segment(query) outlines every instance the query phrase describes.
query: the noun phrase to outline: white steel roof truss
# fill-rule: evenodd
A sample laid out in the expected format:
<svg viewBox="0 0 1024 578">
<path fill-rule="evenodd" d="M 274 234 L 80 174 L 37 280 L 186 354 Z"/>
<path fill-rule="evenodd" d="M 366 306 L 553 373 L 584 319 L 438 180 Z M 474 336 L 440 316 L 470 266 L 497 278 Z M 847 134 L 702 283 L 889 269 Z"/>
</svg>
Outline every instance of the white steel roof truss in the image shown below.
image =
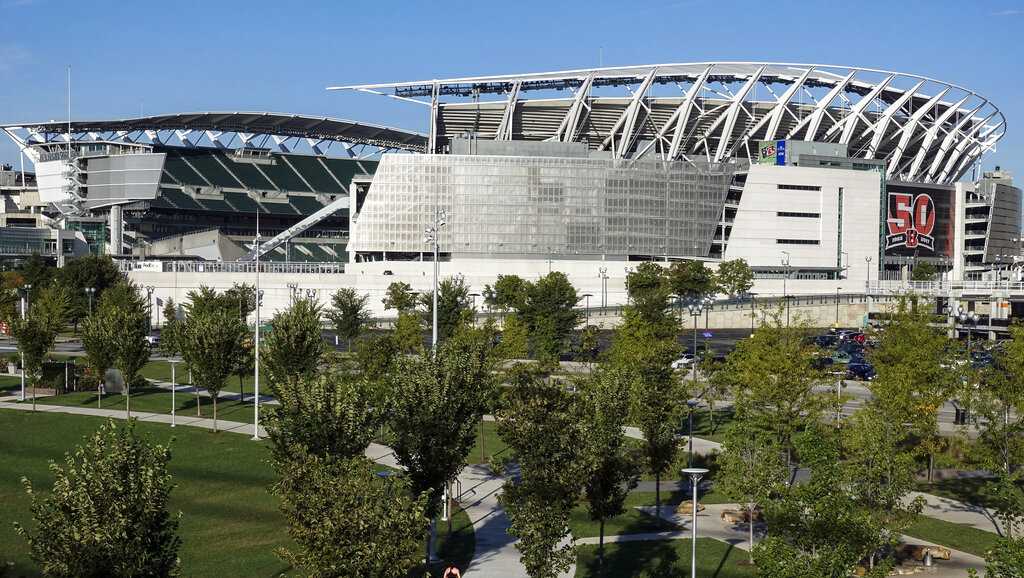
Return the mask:
<svg viewBox="0 0 1024 578">
<path fill-rule="evenodd" d="M 836 83 L 826 96 L 816 103 L 814 111 L 806 117 L 791 130 L 786 138 L 791 139 L 797 132 L 806 127 L 804 140 L 809 141 L 813 141 L 820 126 L 822 117 L 826 112 L 828 107 L 836 98 L 842 94 L 845 88 L 853 78 L 857 71 L 851 71 L 846 77 Z"/>
<path fill-rule="evenodd" d="M 842 132 L 840 137 L 839 142 L 845 144 L 849 144 L 850 140 L 854 133 L 859 120 L 867 120 L 863 115 L 863 111 L 870 105 L 895 77 L 894 75 L 890 75 L 880 83 L 874 86 L 870 92 L 862 97 L 857 103 L 852 105 L 848 114 L 835 124 L 826 132 L 825 137 L 827 139 L 842 128 Z"/>
<path fill-rule="evenodd" d="M 517 81 L 513 85 L 508 97 L 501 121 L 496 134 L 495 140 L 512 140 L 513 136 L 513 120 L 521 85 L 521 81 Z"/>
<path fill-rule="evenodd" d="M 581 85 L 575 92 L 573 101 L 568 110 L 555 134 L 554 139 L 563 142 L 572 142 L 576 137 L 577 127 L 583 111 L 590 109 L 589 100 L 590 93 L 594 77 L 593 72 L 586 77 Z"/>
<path fill-rule="evenodd" d="M 909 171 L 911 175 L 917 175 L 927 154 L 938 135 L 939 130 L 948 120 L 970 97 L 966 96 L 952 106 L 948 106 L 945 111 L 936 118 L 933 123 L 926 132 L 924 140 L 915 156 Z"/>
<path fill-rule="evenodd" d="M 902 159 L 903 154 L 910 142 L 921 119 L 933 109 L 941 100 L 949 90 L 947 87 L 935 95 L 912 115 L 901 129 L 901 133 L 900 140 L 892 154 L 888 164 L 888 177 L 893 174 Z"/>
<path fill-rule="evenodd" d="M 863 133 L 862 137 L 873 131 L 872 139 L 865 158 L 870 159 L 874 159 L 877 151 L 881 145 L 894 115 L 903 108 L 912 97 L 916 95 L 918 91 L 924 83 L 923 79 L 917 83 L 912 89 L 906 91 L 889 106 Z"/>
<path fill-rule="evenodd" d="M 736 95 L 725 114 L 719 118 L 725 117 L 724 126 L 720 135 L 717 150 L 714 156 L 716 162 L 721 161 L 726 155 L 739 112 L 744 100 L 756 84 L 767 67 L 762 65 L 750 78 Z M 709 136 L 713 131 L 713 129 L 708 132 Z"/>
<path fill-rule="evenodd" d="M 953 143 L 960 133 L 960 129 L 967 123 L 973 119 L 975 114 L 984 107 L 987 101 L 983 101 L 971 111 L 963 116 L 953 129 L 946 133 L 946 135 L 928 171 L 927 178 L 930 182 L 939 170 L 942 163 L 950 149 Z"/>
</svg>

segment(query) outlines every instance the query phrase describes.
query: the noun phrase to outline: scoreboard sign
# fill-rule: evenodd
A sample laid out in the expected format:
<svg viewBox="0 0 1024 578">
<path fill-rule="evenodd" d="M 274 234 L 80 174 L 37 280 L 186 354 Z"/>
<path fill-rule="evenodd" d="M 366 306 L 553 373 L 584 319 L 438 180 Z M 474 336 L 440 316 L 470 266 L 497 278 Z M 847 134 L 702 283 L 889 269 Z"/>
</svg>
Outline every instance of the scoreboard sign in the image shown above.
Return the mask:
<svg viewBox="0 0 1024 578">
<path fill-rule="evenodd" d="M 952 206 L 953 202 L 953 191 L 945 188 L 933 188 L 906 186 L 890 184 L 886 196 L 887 217 L 883 225 L 884 239 L 884 251 L 886 255 L 952 256 L 953 226 Z"/>
</svg>

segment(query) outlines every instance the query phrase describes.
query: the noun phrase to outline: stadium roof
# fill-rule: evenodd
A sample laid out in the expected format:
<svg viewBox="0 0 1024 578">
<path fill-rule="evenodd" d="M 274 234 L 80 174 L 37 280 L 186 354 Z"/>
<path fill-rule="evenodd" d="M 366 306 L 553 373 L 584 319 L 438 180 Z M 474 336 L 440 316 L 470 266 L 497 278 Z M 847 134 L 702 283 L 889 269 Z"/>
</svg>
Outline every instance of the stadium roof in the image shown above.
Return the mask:
<svg viewBox="0 0 1024 578">
<path fill-rule="evenodd" d="M 416 132 L 341 119 L 265 112 L 195 112 L 110 120 L 72 121 L 71 132 L 75 134 L 102 133 L 117 133 L 124 134 L 166 131 L 211 131 L 255 135 L 265 135 L 369 145 L 387 149 L 398 149 L 419 152 L 425 150 L 427 136 Z M 2 129 L 24 129 L 46 143 L 49 135 L 67 135 L 68 122 L 51 121 L 42 123 L 23 123 L 3 125 Z"/>
<path fill-rule="evenodd" d="M 885 160 L 889 177 L 914 181 L 948 183 L 957 180 L 1006 133 L 1006 118 L 989 100 L 968 88 L 922 76 L 868 68 L 817 64 L 742 62 L 703 62 L 662 64 L 328 87 L 332 90 L 356 90 L 431 106 L 429 152 L 443 152 L 450 140 L 470 135 L 476 139 L 584 142 L 593 150 L 606 151 L 619 158 L 639 158 L 651 154 L 667 160 L 696 159 L 719 162 L 736 157 L 757 160 L 759 140 L 787 139 L 845 144 L 851 157 Z"/>
</svg>

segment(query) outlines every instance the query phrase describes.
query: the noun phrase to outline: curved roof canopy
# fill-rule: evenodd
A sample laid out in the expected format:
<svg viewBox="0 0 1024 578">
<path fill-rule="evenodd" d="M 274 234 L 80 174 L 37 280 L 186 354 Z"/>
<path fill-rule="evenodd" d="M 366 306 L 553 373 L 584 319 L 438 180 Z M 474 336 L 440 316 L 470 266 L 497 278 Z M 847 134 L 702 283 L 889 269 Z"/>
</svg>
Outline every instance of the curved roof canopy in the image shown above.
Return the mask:
<svg viewBox="0 0 1024 578">
<path fill-rule="evenodd" d="M 426 148 L 427 135 L 410 131 L 341 119 L 265 112 L 195 112 L 110 120 L 72 121 L 71 132 L 75 134 L 92 133 L 120 133 L 172 131 L 205 131 L 228 132 L 251 135 L 255 134 L 369 145 L 387 149 L 397 149 L 421 152 Z M 68 122 L 51 121 L 43 123 L 26 123 L 3 125 L 3 129 L 24 129 L 48 139 L 44 135 L 66 135 L 68 131 Z"/>
</svg>

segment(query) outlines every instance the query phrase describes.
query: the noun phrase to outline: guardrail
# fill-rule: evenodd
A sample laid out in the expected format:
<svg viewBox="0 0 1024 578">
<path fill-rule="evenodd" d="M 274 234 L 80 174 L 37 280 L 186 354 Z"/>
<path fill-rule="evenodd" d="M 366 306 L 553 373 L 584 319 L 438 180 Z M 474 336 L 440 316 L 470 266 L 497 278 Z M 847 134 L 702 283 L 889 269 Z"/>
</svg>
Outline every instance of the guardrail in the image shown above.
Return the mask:
<svg viewBox="0 0 1024 578">
<path fill-rule="evenodd" d="M 880 281 L 871 281 L 868 285 L 869 291 L 874 293 L 897 292 L 935 293 L 942 292 L 973 292 L 988 293 L 998 291 L 1024 293 L 1024 282 L 1001 280 L 972 280 L 950 281 L 946 280 L 930 281 L 920 281 L 882 280 Z"/>
<path fill-rule="evenodd" d="M 342 274 L 345 270 L 344 263 L 311 263 L 307 262 L 297 263 L 265 262 L 227 262 L 201 261 L 143 261 L 119 260 L 117 265 L 122 272 L 166 272 L 189 273 L 255 273 L 258 269 L 260 273 L 313 274 Z"/>
</svg>

